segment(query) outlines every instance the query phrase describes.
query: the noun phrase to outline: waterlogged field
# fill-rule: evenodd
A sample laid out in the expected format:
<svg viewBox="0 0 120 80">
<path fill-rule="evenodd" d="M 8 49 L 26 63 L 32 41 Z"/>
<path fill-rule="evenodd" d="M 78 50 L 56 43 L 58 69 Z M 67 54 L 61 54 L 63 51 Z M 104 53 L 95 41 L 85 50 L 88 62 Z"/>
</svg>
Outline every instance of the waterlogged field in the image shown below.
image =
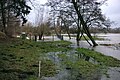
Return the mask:
<svg viewBox="0 0 120 80">
<path fill-rule="evenodd" d="M 107 72 L 111 67 L 118 72 L 120 71 L 116 69 L 113 68 L 120 68 L 120 61 L 116 59 L 109 56 L 106 56 L 98 52 L 90 50 L 83 48 L 78 48 L 74 51 L 66 52 L 67 53 L 62 53 L 57 55 L 62 65 L 63 69 L 64 70 L 65 70 L 69 71 L 68 76 L 67 74 L 68 78 L 62 79 L 59 80 L 66 80 L 64 79 L 71 80 L 103 80 L 101 79 L 104 74 L 108 79 L 110 77 L 108 73 Z"/>
<path fill-rule="evenodd" d="M 35 42 L 26 40 L 16 39 L 11 39 L 13 40 L 5 41 L 0 41 L 0 80 L 22 80 L 26 79 L 27 80 L 37 80 L 38 76 L 38 63 L 41 59 L 41 76 L 52 76 L 56 73 L 55 68 L 56 70 L 54 63 L 50 60 L 46 58 L 44 58 L 46 53 L 48 52 L 55 51 L 53 52 L 60 51 L 66 51 L 70 49 L 70 47 L 66 47 L 70 44 L 70 42 L 64 41 L 46 42 Z"/>
<path fill-rule="evenodd" d="M 90 50 L 82 48 L 77 48 L 75 49 L 70 47 L 71 42 L 65 41 L 57 41 L 51 42 L 53 41 L 41 42 L 37 42 L 25 40 L 17 39 L 12 39 L 8 41 L 0 41 L 0 80 L 97 80 L 101 79 L 102 74 L 105 74 L 105 76 L 109 77 L 109 75 L 107 73 L 108 68 L 110 67 L 114 68 L 115 66 L 116 68 L 120 67 L 120 61 L 114 58 L 107 56 L 103 55 L 100 53 Z M 40 77 L 38 77 L 39 65 L 39 61 L 41 61 L 41 66 Z"/>
</svg>

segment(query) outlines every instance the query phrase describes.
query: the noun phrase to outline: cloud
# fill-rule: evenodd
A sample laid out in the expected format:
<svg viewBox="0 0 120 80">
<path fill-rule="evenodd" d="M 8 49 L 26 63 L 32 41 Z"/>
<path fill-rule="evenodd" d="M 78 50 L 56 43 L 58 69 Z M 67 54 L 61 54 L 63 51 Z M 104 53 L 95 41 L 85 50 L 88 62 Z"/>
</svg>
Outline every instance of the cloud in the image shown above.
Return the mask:
<svg viewBox="0 0 120 80">
<path fill-rule="evenodd" d="M 114 26 L 119 27 L 120 27 L 120 4 L 119 0 L 108 0 L 107 3 L 107 5 L 103 5 L 101 8 L 103 13 L 104 14 L 112 20 L 110 21 L 114 21 L 118 24 Z"/>
<path fill-rule="evenodd" d="M 27 3 L 31 6 L 32 9 L 30 13 L 27 17 L 28 21 L 32 23 L 35 23 L 35 19 L 36 15 L 35 17 L 36 13 L 35 15 L 36 11 L 35 11 L 37 8 L 36 4 L 37 5 L 41 5 L 46 3 L 48 1 L 46 0 L 31 0 L 32 4 L 31 3 Z"/>
<path fill-rule="evenodd" d="M 101 8 L 104 15 L 105 13 L 106 17 L 110 18 L 111 21 L 116 21 L 114 22 L 118 24 L 114 26 L 119 27 L 120 27 L 120 0 L 108 0 L 106 3 L 108 4 L 106 5 L 101 6 Z M 34 23 L 35 17 L 35 10 L 33 9 L 29 15 L 28 18 L 29 21 Z M 43 4 L 46 2 L 47 2 L 47 0 L 35 0 L 35 3 L 40 4 L 38 3 Z"/>
</svg>

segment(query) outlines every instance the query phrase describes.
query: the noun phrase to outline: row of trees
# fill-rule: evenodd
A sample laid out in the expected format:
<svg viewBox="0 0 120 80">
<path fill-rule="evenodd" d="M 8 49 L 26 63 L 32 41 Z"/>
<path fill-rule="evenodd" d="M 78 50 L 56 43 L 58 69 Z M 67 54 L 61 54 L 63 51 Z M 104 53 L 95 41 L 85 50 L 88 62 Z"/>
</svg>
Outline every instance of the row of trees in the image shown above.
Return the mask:
<svg viewBox="0 0 120 80">
<path fill-rule="evenodd" d="M 32 37 L 30 36 L 35 36 L 33 37 L 37 36 L 35 37 L 39 36 L 39 40 L 42 40 L 42 37 L 45 35 L 50 35 L 51 34 L 51 30 L 49 26 L 49 22 L 44 23 L 46 22 L 40 24 L 39 26 L 36 26 L 29 22 L 27 23 L 23 26 L 22 26 L 20 30 L 22 30 L 19 32 L 25 32 L 28 36 Z"/>
<path fill-rule="evenodd" d="M 48 33 L 52 32 L 52 30 L 50 31 L 50 27 L 52 27 L 51 29 L 54 29 L 54 32 L 58 35 L 59 35 L 66 32 L 70 38 L 70 33 L 73 32 L 74 34 L 74 31 L 77 35 L 76 39 L 79 45 L 79 42 L 82 36 L 84 36 L 85 37 L 83 33 L 84 33 L 88 36 L 92 43 L 92 44 L 86 39 L 87 42 L 91 45 L 96 46 L 97 44 L 92 37 L 90 33 L 91 30 L 94 34 L 95 33 L 97 32 L 95 31 L 100 29 L 106 31 L 107 28 L 109 28 L 111 23 L 110 20 L 105 17 L 102 13 L 100 7 L 102 5 L 105 3 L 105 0 L 99 2 L 96 0 L 48 0 L 48 3 L 47 1 L 46 5 L 51 7 L 51 11 L 49 13 L 50 15 L 48 21 L 45 22 L 43 18 L 44 18 L 44 6 L 39 5 L 37 6 L 36 17 L 35 23 L 36 27 L 33 29 L 36 29 L 34 33 L 36 33 L 39 37 L 40 41 L 45 32 Z M 95 27 L 99 27 L 99 29 L 93 28 Z M 46 30 L 48 29 L 49 31 Z"/>
<path fill-rule="evenodd" d="M 66 32 L 69 36 L 70 38 L 70 32 L 74 31 L 77 35 L 76 39 L 79 45 L 79 41 L 80 41 L 82 36 L 84 36 L 85 37 L 83 33 L 85 33 L 89 38 L 92 43 L 92 45 L 87 39 L 86 41 L 91 45 L 96 46 L 97 44 L 92 37 L 90 33 L 90 28 L 92 31 L 93 27 L 110 27 L 111 22 L 110 21 L 110 20 L 105 17 L 102 13 L 100 7 L 100 6 L 104 4 L 106 0 L 102 0 L 98 2 L 97 0 L 48 0 L 48 1 L 45 6 L 49 6 L 51 11 L 49 13 L 49 18 L 46 19 L 46 21 L 44 21 L 44 15 L 45 13 L 44 6 L 37 5 L 36 15 L 35 19 L 36 18 L 34 27 L 30 24 L 25 25 L 22 29 L 22 31 L 24 31 L 28 33 L 31 33 L 37 36 L 38 34 L 40 41 L 44 33 L 46 33 L 55 32 L 58 36 L 59 35 L 63 32 Z M 29 14 L 31 9 L 27 4 L 27 1 L 25 0 L 1 0 L 0 3 L 0 30 L 6 34 L 6 35 L 10 34 L 7 32 L 15 32 L 15 29 L 17 29 L 13 26 L 17 26 L 20 25 L 22 19 L 22 25 L 27 22 L 25 16 Z M 49 29 L 54 29 L 54 31 L 52 30 Z M 13 27 L 15 28 L 12 28 Z"/>
<path fill-rule="evenodd" d="M 100 7 L 100 6 L 104 4 L 106 0 L 101 1 L 99 2 L 96 0 L 48 0 L 48 1 L 47 5 L 51 7 L 52 22 L 54 25 L 55 27 L 55 23 L 57 27 L 62 27 L 60 28 L 66 30 L 66 31 L 69 35 L 69 29 L 72 27 L 76 28 L 77 35 L 76 39 L 78 43 L 83 35 L 84 37 L 84 34 L 82 33 L 84 33 L 88 36 L 92 43 L 93 44 L 89 44 L 94 46 L 98 45 L 97 44 L 92 37 L 89 30 L 90 27 L 95 27 L 93 26 L 102 27 L 109 27 L 111 22 L 110 21 L 110 20 L 105 17 L 102 13 Z M 86 41 L 89 43 L 91 43 L 88 40 Z"/>
<path fill-rule="evenodd" d="M 107 29 L 109 33 L 120 33 L 120 27 L 115 27 L 117 28 L 109 28 Z"/>
</svg>

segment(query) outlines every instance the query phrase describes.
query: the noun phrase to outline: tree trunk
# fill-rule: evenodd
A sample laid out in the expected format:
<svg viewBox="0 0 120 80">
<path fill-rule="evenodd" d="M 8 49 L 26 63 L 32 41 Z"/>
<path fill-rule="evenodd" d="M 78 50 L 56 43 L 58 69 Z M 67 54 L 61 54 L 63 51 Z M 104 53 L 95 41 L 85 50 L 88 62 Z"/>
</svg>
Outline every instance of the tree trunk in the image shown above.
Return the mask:
<svg viewBox="0 0 120 80">
<path fill-rule="evenodd" d="M 70 33 L 69 32 L 69 28 L 66 27 L 66 25 L 65 25 L 67 34 L 68 34 L 69 39 L 71 39 Z"/>
<path fill-rule="evenodd" d="M 77 41 L 77 46 L 81 46 L 79 44 L 79 40 L 75 40 Z"/>
<path fill-rule="evenodd" d="M 81 35 L 79 39 L 81 40 L 81 39 L 83 35 L 83 30 L 81 30 Z"/>
<path fill-rule="evenodd" d="M 79 35 L 80 37 L 80 29 L 78 29 L 77 34 L 76 41 L 77 39 L 77 46 L 79 46 L 78 43 L 80 40 Z"/>
<path fill-rule="evenodd" d="M 85 27 L 84 25 L 84 28 L 85 32 L 89 38 L 92 42 L 93 43 L 93 47 L 97 46 L 98 45 L 92 37 L 86 25 L 86 27 Z"/>
<path fill-rule="evenodd" d="M 42 40 L 42 35 L 39 35 L 39 40 Z"/>
<path fill-rule="evenodd" d="M 43 34 L 43 33 L 42 31 L 40 35 L 39 33 L 39 40 L 42 40 Z"/>
<path fill-rule="evenodd" d="M 5 9 L 3 9 L 4 5 L 4 0 L 2 0 L 1 3 L 1 8 L 2 12 L 1 10 L 2 14 L 2 22 L 3 28 L 2 33 L 3 31 L 6 35 L 7 33 L 6 29 L 6 25 L 5 14 Z"/>
<path fill-rule="evenodd" d="M 91 47 L 92 45 L 83 34 L 84 39 L 88 42 Z"/>
<path fill-rule="evenodd" d="M 70 34 L 67 29 L 67 33 L 70 40 L 71 38 Z"/>
<path fill-rule="evenodd" d="M 77 46 L 79 46 L 80 36 L 81 28 L 80 30 L 81 26 L 81 25 L 79 17 L 78 16 L 78 21 L 77 28 L 78 26 L 77 33 L 76 39 L 77 41 Z"/>
<path fill-rule="evenodd" d="M 35 39 L 36 42 L 37 40 L 37 35 L 34 35 Z"/>
<path fill-rule="evenodd" d="M 80 36 L 79 38 L 80 34 L 80 27 L 78 27 L 77 36 L 76 35 L 77 46 L 79 46 Z"/>
<path fill-rule="evenodd" d="M 72 2 L 76 11 L 82 25 L 84 30 L 85 30 L 85 32 L 92 42 L 93 44 L 93 46 L 97 46 L 97 44 L 93 38 L 92 37 L 87 27 L 87 25 L 84 20 L 83 17 L 80 12 L 77 5 L 77 1 L 76 3 L 75 0 L 72 0 Z"/>
</svg>

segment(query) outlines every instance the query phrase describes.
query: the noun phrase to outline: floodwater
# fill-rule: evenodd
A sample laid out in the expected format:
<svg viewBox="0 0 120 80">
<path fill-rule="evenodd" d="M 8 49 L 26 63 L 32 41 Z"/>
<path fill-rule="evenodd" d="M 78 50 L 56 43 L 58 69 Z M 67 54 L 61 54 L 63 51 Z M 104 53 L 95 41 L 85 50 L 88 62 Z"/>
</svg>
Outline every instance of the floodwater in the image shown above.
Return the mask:
<svg viewBox="0 0 120 80">
<path fill-rule="evenodd" d="M 79 47 L 87 48 L 91 49 L 95 49 L 94 50 L 108 56 L 111 56 L 120 60 L 120 34 L 112 34 L 108 33 L 110 34 L 96 34 L 97 36 L 106 39 L 104 40 L 96 40 L 96 41 L 99 45 L 95 47 L 90 46 L 86 41 L 80 41 L 79 44 L 80 46 Z M 72 47 L 77 48 L 78 47 L 76 43 L 76 38 L 74 37 L 71 38 L 73 39 L 69 39 L 69 37 L 65 36 L 64 35 L 63 39 L 69 41 L 73 43 L 71 46 Z M 44 36 L 44 40 L 47 41 L 58 41 L 59 39 L 55 36 Z"/>
<path fill-rule="evenodd" d="M 81 47 L 95 50 L 96 51 L 108 56 L 111 56 L 118 59 L 119 61 L 120 59 L 120 34 L 97 34 L 97 36 L 106 39 L 104 40 L 98 40 L 96 41 L 99 45 L 95 47 L 90 46 L 86 41 L 80 41 L 79 45 L 80 45 L 79 47 Z M 97 80 L 120 80 L 119 78 L 120 76 L 120 68 L 116 67 L 112 67 L 108 69 L 107 73 L 109 76 L 108 78 L 106 75 L 102 75 L 101 77 L 102 78 Z M 44 79 L 46 78 L 43 79 L 48 80 L 63 80 L 64 77 L 64 79 L 65 80 L 71 80 L 66 78 L 65 77 L 70 76 L 69 71 L 64 68 L 54 77 Z M 64 36 L 64 40 L 66 40 L 72 42 L 71 47 L 77 48 L 78 46 L 77 46 L 75 37 L 72 37 L 72 39 L 67 38 L 69 37 Z M 57 61 L 56 65 L 60 66 L 58 57 L 54 57 L 56 56 L 55 53 L 49 53 L 49 57 L 54 61 L 54 59 L 56 63 Z M 54 36 L 55 37 L 51 36 L 53 37 L 44 37 L 46 38 L 51 38 L 50 40 L 54 41 L 59 40 L 58 38 Z M 48 40 L 50 39 L 46 39 Z M 57 54 L 59 54 L 58 52 Z"/>
<path fill-rule="evenodd" d="M 95 79 L 100 80 L 101 80 L 101 75 L 100 71 L 97 71 L 96 69 L 95 75 L 87 76 L 82 77 L 84 76 L 80 76 L 79 70 L 72 68 L 71 69 L 69 65 L 69 67 L 61 63 L 64 61 L 64 59 L 63 59 L 57 56 L 60 54 L 66 54 L 67 58 L 65 60 L 66 60 L 72 62 L 73 63 L 77 61 L 81 58 L 87 60 L 85 61 L 89 61 L 93 63 L 97 63 L 91 58 L 88 58 L 88 57 L 81 54 L 82 55 L 78 57 L 78 55 L 76 51 L 77 50 L 72 49 L 74 50 L 72 50 L 68 52 L 49 52 L 48 54 L 48 58 L 54 62 L 57 67 L 58 70 L 56 71 L 58 72 L 55 76 L 51 77 L 42 77 L 42 79 L 40 80 L 97 80 Z"/>
<path fill-rule="evenodd" d="M 88 46 L 90 45 L 85 41 L 80 41 L 79 45 L 81 45 L 78 47 L 89 48 L 87 49 L 92 49 L 105 55 L 110 56 L 111 56 L 118 59 L 119 61 L 120 59 L 120 34 L 97 34 L 97 36 L 98 36 L 105 39 L 106 40 L 98 40 L 96 41 L 99 45 L 95 47 Z M 101 78 L 101 80 L 120 80 L 119 78 L 120 76 L 120 68 L 116 67 L 115 68 L 114 67 L 110 68 L 109 68 L 107 72 L 107 73 L 109 76 L 108 78 L 106 75 L 102 75 Z M 67 37 L 64 39 L 72 42 L 73 44 L 71 46 L 76 48 L 77 47 L 79 46 L 76 45 L 75 37 L 74 39 L 73 37 L 70 41 Z"/>
<path fill-rule="evenodd" d="M 108 56 L 111 56 L 120 60 L 120 34 L 97 34 L 97 36 L 106 39 L 104 40 L 96 40 L 96 41 L 99 45 L 95 47 L 90 46 L 86 41 L 80 41 L 79 45 L 81 45 L 79 47 L 87 48 L 91 49 L 95 49 L 94 50 Z M 72 37 L 72 39 L 67 38 L 69 37 L 64 37 L 64 40 L 70 41 L 74 44 L 70 45 L 73 47 L 78 47 L 76 43 L 76 41 L 74 37 Z M 109 45 L 110 46 L 105 46 L 105 45 Z"/>
<path fill-rule="evenodd" d="M 42 79 L 40 80 L 65 80 L 66 79 L 67 80 L 67 78 L 69 75 L 68 71 L 64 68 L 62 67 L 65 65 L 61 65 L 60 59 L 58 58 L 58 54 L 64 54 L 61 52 L 49 52 L 48 54 L 48 58 L 54 62 L 58 69 L 57 72 L 59 73 L 52 77 L 42 77 Z M 60 69 L 60 70 L 59 71 L 59 69 Z"/>
</svg>

